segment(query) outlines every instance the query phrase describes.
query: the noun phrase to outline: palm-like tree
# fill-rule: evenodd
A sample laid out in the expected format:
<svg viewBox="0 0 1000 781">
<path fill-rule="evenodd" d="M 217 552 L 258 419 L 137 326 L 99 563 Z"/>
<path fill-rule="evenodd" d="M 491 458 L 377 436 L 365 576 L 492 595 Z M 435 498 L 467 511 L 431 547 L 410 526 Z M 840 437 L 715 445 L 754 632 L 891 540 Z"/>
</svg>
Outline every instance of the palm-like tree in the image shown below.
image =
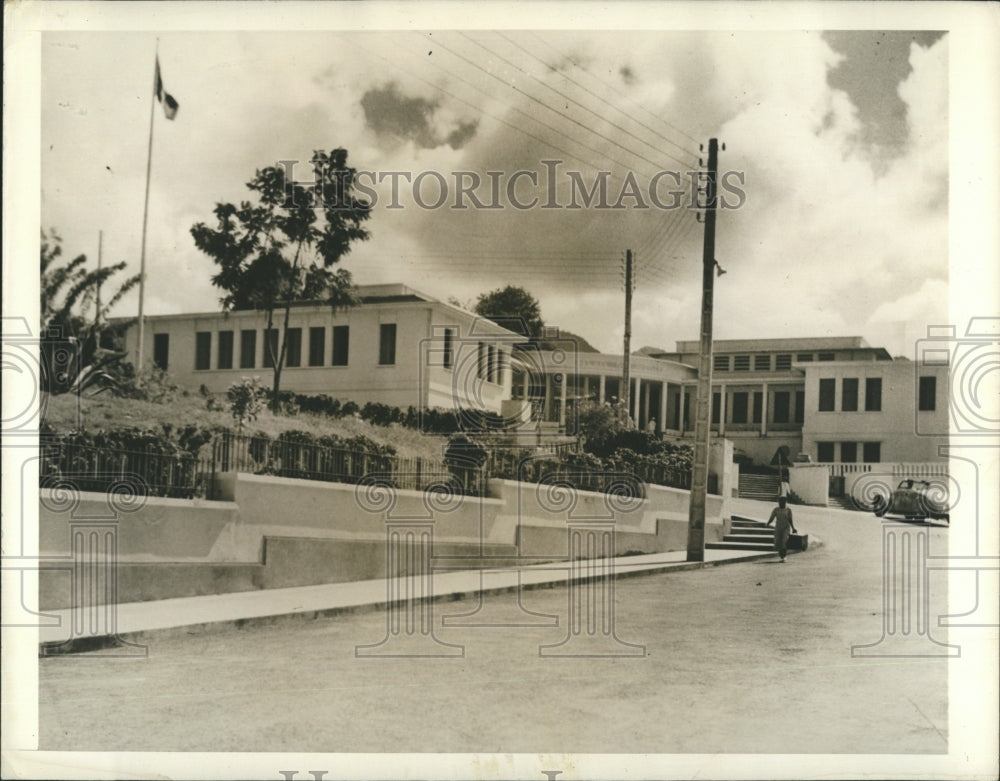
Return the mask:
<svg viewBox="0 0 1000 781">
<path fill-rule="evenodd" d="M 108 313 L 139 280 L 139 274 L 125 280 L 105 302 L 100 300 L 100 287 L 127 265 L 123 262 L 98 269 L 88 268 L 86 256 L 81 254 L 67 263 L 61 263 L 62 250 L 61 239 L 54 230 L 47 232 L 43 230 L 41 234 L 40 271 L 41 352 L 46 373 L 42 378 L 42 390 L 55 394 L 80 391 L 95 387 L 102 389 L 114 385 L 115 380 L 107 370 L 123 358 L 126 353 L 109 348 L 107 339 L 102 340 Z"/>
</svg>

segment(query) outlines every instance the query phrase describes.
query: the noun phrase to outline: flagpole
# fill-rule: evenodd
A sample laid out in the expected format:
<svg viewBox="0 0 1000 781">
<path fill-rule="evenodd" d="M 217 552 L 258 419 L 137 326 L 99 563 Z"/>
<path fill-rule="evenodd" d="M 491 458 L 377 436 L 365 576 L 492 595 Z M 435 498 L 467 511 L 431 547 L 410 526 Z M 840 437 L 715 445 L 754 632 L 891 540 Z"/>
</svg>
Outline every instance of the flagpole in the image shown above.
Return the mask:
<svg viewBox="0 0 1000 781">
<path fill-rule="evenodd" d="M 158 37 L 154 59 L 154 82 L 151 97 L 145 190 L 141 243 L 138 315 L 138 339 L 136 372 L 141 372 L 144 366 L 144 313 L 145 263 L 148 211 L 153 140 L 154 114 L 157 98 L 156 94 L 158 69 Z"/>
</svg>

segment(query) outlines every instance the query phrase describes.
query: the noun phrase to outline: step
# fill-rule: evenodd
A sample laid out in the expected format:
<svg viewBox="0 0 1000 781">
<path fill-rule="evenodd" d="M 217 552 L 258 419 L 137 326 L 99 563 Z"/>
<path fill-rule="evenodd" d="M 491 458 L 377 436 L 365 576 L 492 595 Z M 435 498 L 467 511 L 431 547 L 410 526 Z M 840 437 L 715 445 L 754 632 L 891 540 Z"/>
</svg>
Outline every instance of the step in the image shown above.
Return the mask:
<svg viewBox="0 0 1000 781">
<path fill-rule="evenodd" d="M 775 528 L 764 526 L 742 526 L 734 524 L 731 528 L 731 533 L 742 534 L 747 534 L 768 535 L 773 534 Z"/>
<path fill-rule="evenodd" d="M 757 544 L 773 544 L 773 536 L 755 535 L 732 535 L 724 535 L 723 541 L 728 542 L 743 542 Z"/>
<path fill-rule="evenodd" d="M 773 552 L 774 548 L 773 544 L 760 544 L 741 542 L 724 542 L 708 542 L 704 545 L 706 549 L 726 550 L 739 550 L 756 551 Z"/>
<path fill-rule="evenodd" d="M 742 537 L 761 537 L 774 538 L 774 529 L 742 529 L 738 526 L 728 533 L 741 536 Z"/>
<path fill-rule="evenodd" d="M 750 518 L 750 517 L 735 514 L 731 515 L 731 519 L 734 523 L 738 521 L 743 522 L 747 522 L 757 524 L 765 524 L 765 520 L 763 519 Z"/>
</svg>

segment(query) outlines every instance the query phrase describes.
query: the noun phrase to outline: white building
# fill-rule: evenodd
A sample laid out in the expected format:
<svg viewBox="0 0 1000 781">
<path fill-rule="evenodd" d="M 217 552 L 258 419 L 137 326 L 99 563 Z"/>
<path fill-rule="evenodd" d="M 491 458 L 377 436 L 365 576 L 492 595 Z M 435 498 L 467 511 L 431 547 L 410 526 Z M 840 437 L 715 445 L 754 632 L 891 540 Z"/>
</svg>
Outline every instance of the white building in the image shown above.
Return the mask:
<svg viewBox="0 0 1000 781">
<path fill-rule="evenodd" d="M 582 400 L 613 404 L 621 398 L 622 356 L 578 351 L 575 341 L 546 333 L 544 350 L 525 346 L 523 337 L 488 320 L 401 284 L 360 286 L 360 305 L 337 311 L 319 303 L 292 306 L 281 390 L 327 395 L 344 401 L 385 403 L 389 406 L 481 410 L 502 414 L 510 425 L 527 423 L 528 416 L 552 429 L 574 434 L 574 411 Z M 807 453 L 815 463 L 934 462 L 943 443 L 948 429 L 949 368 L 891 358 L 886 349 L 868 346 L 861 337 L 716 340 L 713 353 L 712 433 L 732 441 L 736 453 L 763 465 L 771 463 L 778 449 L 785 446 L 792 456 Z M 244 376 L 258 376 L 266 386 L 272 381 L 272 359 L 282 338 L 279 327 L 266 334 L 264 314 L 251 310 L 147 317 L 146 355 L 183 387 L 220 393 Z M 699 343 L 679 340 L 676 351 L 630 356 L 630 413 L 640 428 L 682 438 L 693 436 Z M 126 348 L 135 355 L 137 327 L 126 333 Z"/>
<path fill-rule="evenodd" d="M 736 451 L 762 464 L 770 463 L 779 447 L 786 446 L 793 456 L 804 452 L 815 462 L 924 462 L 938 459 L 938 446 L 946 443 L 947 436 L 921 436 L 920 431 L 946 432 L 948 427 L 948 367 L 919 364 L 903 359 L 893 359 L 884 348 L 871 347 L 860 337 L 831 337 L 751 340 L 716 340 L 713 346 L 713 395 L 711 431 L 732 440 Z M 698 366 L 698 341 L 680 341 L 674 353 L 656 353 L 654 357 Z M 685 388 L 685 410 L 693 410 L 694 383 Z M 684 433 L 690 435 L 693 421 L 688 416 L 682 419 Z"/>
<path fill-rule="evenodd" d="M 291 309 L 286 356 L 280 388 L 306 394 L 326 394 L 343 401 L 376 402 L 398 407 L 472 408 L 500 413 L 502 401 L 510 398 L 511 381 L 510 358 L 514 345 L 524 338 L 481 317 L 400 284 L 362 286 L 358 290 L 360 304 L 336 311 L 324 304 L 297 304 Z M 243 377 L 258 376 L 264 385 L 271 386 L 274 358 L 281 343 L 282 312 L 275 313 L 275 328 L 266 334 L 264 313 L 253 310 L 153 316 L 146 317 L 145 360 L 163 369 L 182 387 L 220 393 Z M 125 346 L 131 356 L 137 353 L 137 326 L 127 330 Z"/>
</svg>

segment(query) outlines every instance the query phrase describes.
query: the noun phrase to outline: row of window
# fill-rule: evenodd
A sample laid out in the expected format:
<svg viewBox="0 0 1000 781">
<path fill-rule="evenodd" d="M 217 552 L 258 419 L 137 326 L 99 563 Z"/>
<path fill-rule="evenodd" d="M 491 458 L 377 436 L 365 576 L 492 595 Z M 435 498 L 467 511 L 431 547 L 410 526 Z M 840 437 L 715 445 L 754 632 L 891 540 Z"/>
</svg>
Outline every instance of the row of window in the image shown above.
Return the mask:
<svg viewBox="0 0 1000 781">
<path fill-rule="evenodd" d="M 733 392 L 730 396 L 730 422 L 734 424 L 762 423 L 764 411 L 764 394 L 760 391 L 753 392 Z M 772 422 L 778 424 L 796 423 L 801 425 L 804 421 L 804 391 L 794 391 L 794 410 L 792 406 L 792 391 L 787 391 L 772 391 L 773 409 Z M 721 392 L 714 392 L 712 400 L 712 424 L 718 425 L 721 417 Z"/>
<path fill-rule="evenodd" d="M 211 364 L 213 335 L 216 340 L 216 370 L 256 368 L 258 331 L 254 329 L 239 330 L 238 352 L 235 343 L 236 331 L 230 330 L 195 332 L 195 370 L 211 370 Z M 329 357 L 327 364 L 327 338 L 329 329 L 325 327 L 309 327 L 306 365 L 311 367 L 332 366 L 348 366 L 350 354 L 350 331 L 347 325 L 332 326 Z M 394 365 L 396 358 L 396 324 L 385 323 L 380 325 L 378 365 Z M 299 367 L 303 365 L 303 328 L 288 328 L 285 346 L 285 367 Z M 281 350 L 278 329 L 264 329 L 261 367 L 272 368 Z M 154 364 L 163 370 L 167 370 L 169 359 L 169 333 L 154 334 Z"/>
<path fill-rule="evenodd" d="M 817 442 L 817 461 L 823 463 L 837 462 L 836 453 L 837 447 L 839 443 L 840 455 L 839 461 L 847 463 L 858 463 L 859 445 L 861 446 L 861 463 L 879 463 L 881 459 L 881 442 Z"/>
<path fill-rule="evenodd" d="M 841 378 L 840 411 L 853 412 L 859 411 L 859 397 L 860 383 L 859 378 L 846 378 Z M 923 376 L 918 379 L 918 411 L 934 411 L 936 406 L 936 376 Z M 882 378 L 870 377 L 865 379 L 865 400 L 864 411 L 882 411 Z M 832 378 L 819 379 L 819 396 L 818 411 L 823 412 L 831 412 L 836 410 L 836 379 Z"/>
<path fill-rule="evenodd" d="M 508 364 L 507 354 L 503 349 L 489 343 L 477 342 L 476 363 L 477 377 L 491 383 L 503 384 L 505 371 Z M 454 329 L 446 328 L 443 334 L 443 357 L 442 366 L 447 369 L 453 369 L 455 360 L 454 335 Z"/>
<path fill-rule="evenodd" d="M 744 371 L 751 371 L 751 364 L 754 371 L 772 371 L 772 356 L 774 359 L 774 371 L 783 371 L 791 369 L 793 359 L 793 354 L 778 354 L 773 356 L 769 354 L 762 354 L 752 355 L 747 354 L 743 355 L 716 355 L 713 359 L 713 372 Z M 794 360 L 798 362 L 827 361 L 834 361 L 836 357 L 833 352 L 822 352 L 817 354 L 813 353 L 799 353 L 794 356 Z"/>
</svg>

